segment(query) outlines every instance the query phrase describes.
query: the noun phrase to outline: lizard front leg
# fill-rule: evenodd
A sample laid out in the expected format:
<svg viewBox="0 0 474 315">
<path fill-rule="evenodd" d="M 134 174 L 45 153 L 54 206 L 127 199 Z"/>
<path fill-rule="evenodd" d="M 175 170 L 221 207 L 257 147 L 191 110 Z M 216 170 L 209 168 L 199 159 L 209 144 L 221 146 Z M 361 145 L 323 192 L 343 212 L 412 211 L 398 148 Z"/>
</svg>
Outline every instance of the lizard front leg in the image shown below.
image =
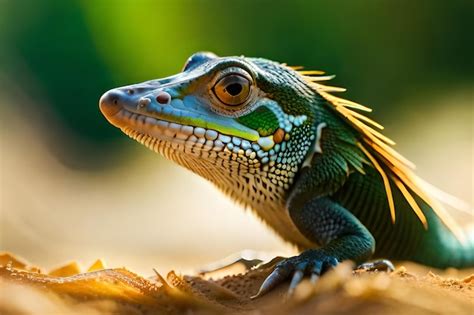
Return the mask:
<svg viewBox="0 0 474 315">
<path fill-rule="evenodd" d="M 352 260 L 358 263 L 366 261 L 373 254 L 375 247 L 375 240 L 368 230 L 363 226 L 355 216 L 346 209 L 328 197 L 313 198 L 301 205 L 289 201 L 289 212 L 292 220 L 305 237 L 321 246 L 320 248 L 306 250 L 299 255 L 288 258 L 277 264 L 274 270 L 266 279 L 255 297 L 263 295 L 292 275 L 292 279 L 289 291 L 292 292 L 299 283 L 305 274 L 310 274 L 314 282 L 321 274 L 345 260 Z"/>
</svg>

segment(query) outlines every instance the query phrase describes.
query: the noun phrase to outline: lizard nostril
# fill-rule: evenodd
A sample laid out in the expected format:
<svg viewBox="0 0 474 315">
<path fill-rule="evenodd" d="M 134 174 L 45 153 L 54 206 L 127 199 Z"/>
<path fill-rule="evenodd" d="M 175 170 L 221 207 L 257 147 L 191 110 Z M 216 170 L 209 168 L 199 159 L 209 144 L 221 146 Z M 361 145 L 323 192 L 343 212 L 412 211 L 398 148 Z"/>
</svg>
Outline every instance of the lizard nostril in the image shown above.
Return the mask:
<svg viewBox="0 0 474 315">
<path fill-rule="evenodd" d="M 111 116 L 118 112 L 121 108 L 123 104 L 122 103 L 122 98 L 120 92 L 115 90 L 111 90 L 102 95 L 102 96 L 99 102 L 100 110 L 107 116 Z"/>
<path fill-rule="evenodd" d="M 129 95 L 132 95 L 136 92 L 132 89 L 128 89 L 127 92 Z"/>
</svg>

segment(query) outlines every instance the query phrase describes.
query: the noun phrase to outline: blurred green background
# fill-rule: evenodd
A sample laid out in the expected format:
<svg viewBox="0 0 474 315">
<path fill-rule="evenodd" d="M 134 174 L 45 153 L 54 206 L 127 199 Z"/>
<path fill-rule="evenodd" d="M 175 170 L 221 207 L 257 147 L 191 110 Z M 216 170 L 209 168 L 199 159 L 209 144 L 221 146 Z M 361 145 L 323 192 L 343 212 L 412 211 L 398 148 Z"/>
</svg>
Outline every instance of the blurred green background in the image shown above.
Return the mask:
<svg viewBox="0 0 474 315">
<path fill-rule="evenodd" d="M 221 55 L 257 56 L 338 74 L 333 84 L 349 88 L 344 96 L 375 108 L 372 116 L 387 126 L 387 134 L 400 143 L 399 149 L 418 164 L 420 173 L 435 184 L 472 203 L 473 153 L 474 57 L 474 1 L 308 1 L 125 1 L 53 1 L 1 0 L 0 8 L 0 93 L 2 180 L 1 248 L 16 252 L 35 262 L 49 267 L 66 259 L 80 259 L 86 263 L 95 257 L 103 257 L 119 264 L 128 264 L 139 270 L 149 270 L 150 266 L 187 268 L 217 259 L 244 248 L 280 251 L 285 245 L 254 218 L 242 212 L 205 182 L 196 178 L 136 144 L 106 122 L 98 110 L 98 99 L 104 91 L 114 87 L 178 73 L 187 58 L 196 51 L 209 50 Z"/>
</svg>

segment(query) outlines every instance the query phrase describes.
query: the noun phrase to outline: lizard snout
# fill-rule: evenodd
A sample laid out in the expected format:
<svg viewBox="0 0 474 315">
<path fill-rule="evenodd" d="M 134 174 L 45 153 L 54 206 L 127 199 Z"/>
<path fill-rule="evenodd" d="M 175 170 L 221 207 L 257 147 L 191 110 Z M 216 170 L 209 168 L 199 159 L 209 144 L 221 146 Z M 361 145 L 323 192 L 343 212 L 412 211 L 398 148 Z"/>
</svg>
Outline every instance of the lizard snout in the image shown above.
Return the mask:
<svg viewBox="0 0 474 315">
<path fill-rule="evenodd" d="M 119 90 L 115 89 L 108 91 L 102 95 L 99 102 L 99 106 L 101 111 L 106 117 L 110 117 L 114 115 L 122 108 L 123 98 L 122 94 L 124 93 Z"/>
<path fill-rule="evenodd" d="M 145 95 L 154 90 L 160 85 L 158 84 L 151 84 L 147 83 L 147 84 L 132 85 L 113 89 L 108 91 L 102 95 L 99 102 L 99 106 L 101 111 L 106 118 L 110 118 L 117 114 L 121 109 L 135 109 L 139 103 L 140 99 Z"/>
</svg>

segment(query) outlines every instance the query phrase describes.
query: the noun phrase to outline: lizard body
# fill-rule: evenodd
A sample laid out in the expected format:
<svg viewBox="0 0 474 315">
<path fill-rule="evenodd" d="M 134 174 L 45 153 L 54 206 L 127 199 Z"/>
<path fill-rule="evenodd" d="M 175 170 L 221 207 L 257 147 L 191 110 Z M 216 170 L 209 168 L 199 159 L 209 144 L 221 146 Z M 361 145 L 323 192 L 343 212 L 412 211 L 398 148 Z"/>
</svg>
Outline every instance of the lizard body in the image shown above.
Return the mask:
<svg viewBox="0 0 474 315">
<path fill-rule="evenodd" d="M 110 123 L 149 148 L 212 182 L 233 199 L 251 209 L 284 239 L 305 251 L 280 263 L 262 286 L 262 294 L 293 273 L 293 282 L 298 283 L 303 273 L 319 275 L 330 266 L 347 259 L 362 262 L 372 257 L 412 260 L 440 268 L 474 266 L 474 234 L 462 231 L 447 214 L 422 180 L 415 176 L 408 161 L 391 148 L 393 142 L 374 129 L 382 127 L 359 112 L 369 110 L 364 106 L 334 96 L 329 92 L 338 92 L 342 89 L 319 84 L 333 77 L 313 71 L 301 71 L 266 59 L 241 57 L 218 57 L 211 53 L 196 53 L 188 59 L 182 73 L 169 77 L 110 90 L 100 99 L 100 109 Z"/>
</svg>

